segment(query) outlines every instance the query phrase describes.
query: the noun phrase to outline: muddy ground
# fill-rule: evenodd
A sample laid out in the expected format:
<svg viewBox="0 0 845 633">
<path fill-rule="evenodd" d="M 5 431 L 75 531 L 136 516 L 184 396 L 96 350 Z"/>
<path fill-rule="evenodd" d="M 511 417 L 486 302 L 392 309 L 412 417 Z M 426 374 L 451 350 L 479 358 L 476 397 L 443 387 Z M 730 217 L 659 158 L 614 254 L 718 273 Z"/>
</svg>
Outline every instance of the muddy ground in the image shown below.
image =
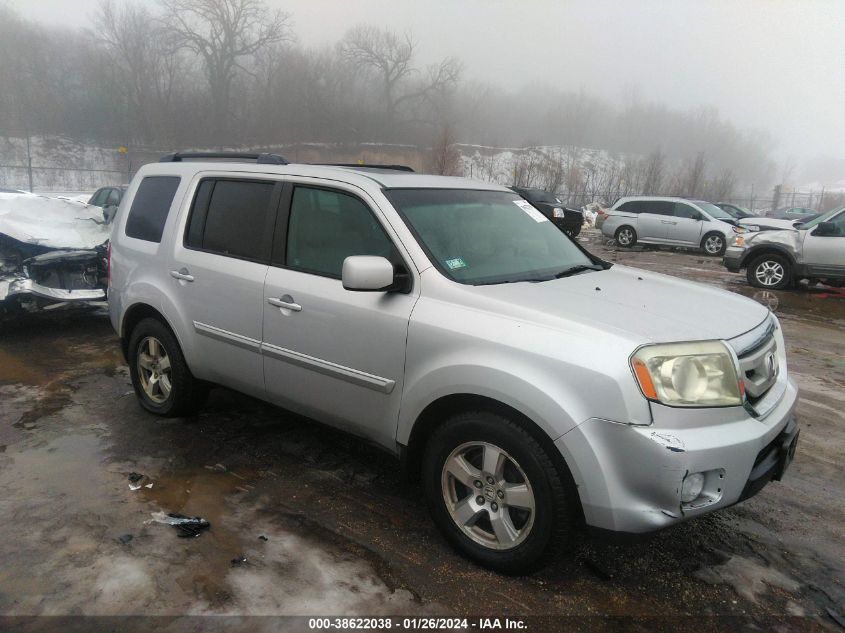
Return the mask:
<svg viewBox="0 0 845 633">
<path fill-rule="evenodd" d="M 606 620 L 595 616 L 631 616 L 676 627 L 730 629 L 753 625 L 775 630 L 842 630 L 827 610 L 845 613 L 845 298 L 819 289 L 758 293 L 711 258 L 692 253 L 661 251 L 617 251 L 593 233 L 582 240 L 605 258 L 726 288 L 767 304 L 779 315 L 786 334 L 789 369 L 801 388 L 801 441 L 795 461 L 782 482 L 769 484 L 756 498 L 722 512 L 661 532 L 642 542 L 621 545 L 586 537 L 573 553 L 530 577 L 505 577 L 481 569 L 452 552 L 427 517 L 419 490 L 401 480 L 396 462 L 355 439 L 225 389 L 215 389 L 203 413 L 195 418 L 161 420 L 139 409 L 106 313 L 94 310 L 54 311 L 0 323 L 0 616 L 209 615 L 393 615 L 544 616 L 531 628 L 544 631 L 567 623 L 587 630 L 643 620 Z M 164 511 L 205 517 L 212 527 L 197 538 L 178 538 L 175 528 L 155 521 Z M 44 628 L 47 618 L 4 620 L 6 627 Z M 130 490 L 128 474 L 143 473 L 139 490 Z"/>
</svg>

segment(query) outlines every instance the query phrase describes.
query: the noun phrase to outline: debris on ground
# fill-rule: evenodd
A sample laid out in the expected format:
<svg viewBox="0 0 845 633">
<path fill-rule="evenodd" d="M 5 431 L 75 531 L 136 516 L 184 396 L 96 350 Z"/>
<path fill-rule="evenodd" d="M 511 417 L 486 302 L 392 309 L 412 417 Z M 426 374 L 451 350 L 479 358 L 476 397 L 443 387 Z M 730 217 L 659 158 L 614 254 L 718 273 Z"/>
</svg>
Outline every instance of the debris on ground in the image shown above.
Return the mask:
<svg viewBox="0 0 845 633">
<path fill-rule="evenodd" d="M 838 624 L 843 628 L 845 628 L 845 616 L 841 615 L 832 609 L 827 606 L 827 611 L 830 617 Z"/>
<path fill-rule="evenodd" d="M 124 545 L 126 545 L 130 543 L 133 539 L 134 538 L 132 534 L 126 534 L 119 536 L 116 540 L 120 543 Z"/>
<path fill-rule="evenodd" d="M 268 541 L 268 537 L 264 535 L 260 535 L 258 538 L 260 539 L 258 540 L 266 541 L 264 542 Z"/>
<path fill-rule="evenodd" d="M 187 538 L 198 537 L 204 531 L 210 528 L 210 523 L 205 519 L 199 516 L 191 517 L 177 513 L 154 512 L 152 516 L 151 522 L 161 523 L 173 526 L 177 530 L 179 538 Z"/>
<path fill-rule="evenodd" d="M 227 468 L 223 465 L 218 463 L 212 466 L 206 465 L 205 468 L 206 469 L 213 472 L 226 472 Z"/>
<path fill-rule="evenodd" d="M 139 490 L 142 486 L 143 487 L 150 489 L 153 487 L 153 482 L 144 483 L 144 481 L 149 479 L 145 475 L 133 472 L 128 475 L 129 482 L 129 489 L 133 491 Z"/>
<path fill-rule="evenodd" d="M 608 581 L 612 580 L 613 576 L 612 572 L 589 556 L 584 556 L 582 560 L 585 566 L 591 570 L 594 574 L 602 580 Z"/>
<path fill-rule="evenodd" d="M 245 555 L 241 554 L 234 558 L 230 561 L 230 562 L 232 566 L 237 566 L 242 565 L 247 563 L 247 559 Z"/>
</svg>

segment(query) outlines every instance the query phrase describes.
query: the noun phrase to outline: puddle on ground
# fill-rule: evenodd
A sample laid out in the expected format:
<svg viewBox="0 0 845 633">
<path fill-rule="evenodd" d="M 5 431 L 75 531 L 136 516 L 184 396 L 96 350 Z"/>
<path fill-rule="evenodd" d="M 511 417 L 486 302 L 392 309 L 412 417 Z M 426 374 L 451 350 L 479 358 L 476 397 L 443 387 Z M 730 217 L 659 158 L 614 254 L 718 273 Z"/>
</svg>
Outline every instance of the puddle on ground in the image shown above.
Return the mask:
<svg viewBox="0 0 845 633">
<path fill-rule="evenodd" d="M 282 512 L 267 512 L 263 500 L 243 500 L 262 475 L 200 468 L 192 472 L 145 472 L 153 487 L 130 491 L 124 462 L 111 462 L 107 441 L 99 434 L 71 432 L 31 446 L 8 447 L 0 474 L 0 558 L 5 562 L 0 573 L 0 611 L 6 615 L 65 614 L 106 615 L 162 615 L 187 614 L 270 615 L 424 613 L 435 607 L 421 605 L 410 592 L 386 583 L 364 556 L 338 542 L 322 539 Z M 173 527 L 149 521 L 156 510 L 202 516 L 211 522 L 211 528 L 195 538 L 178 538 Z M 234 566 L 231 560 L 243 557 L 247 561 Z M 131 533 L 132 539 L 118 538 Z"/>
</svg>

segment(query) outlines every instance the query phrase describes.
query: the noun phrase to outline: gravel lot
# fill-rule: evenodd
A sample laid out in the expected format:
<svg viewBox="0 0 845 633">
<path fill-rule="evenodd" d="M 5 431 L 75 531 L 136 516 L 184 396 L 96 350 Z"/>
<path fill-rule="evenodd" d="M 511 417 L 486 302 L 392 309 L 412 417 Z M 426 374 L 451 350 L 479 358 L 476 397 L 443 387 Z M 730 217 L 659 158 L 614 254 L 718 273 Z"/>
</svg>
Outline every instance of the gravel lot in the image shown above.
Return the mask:
<svg viewBox="0 0 845 633">
<path fill-rule="evenodd" d="M 820 288 L 761 293 L 747 286 L 744 276 L 728 274 L 718 261 L 692 252 L 618 251 L 591 231 L 581 241 L 607 259 L 726 288 L 767 304 L 780 316 L 786 335 L 790 371 L 801 387 L 801 438 L 796 459 L 782 482 L 770 484 L 755 498 L 717 514 L 673 528 L 633 544 L 613 544 L 587 537 L 573 554 L 528 577 L 509 578 L 482 570 L 451 552 L 428 518 L 418 489 L 402 481 L 395 461 L 351 437 L 224 389 L 215 389 L 203 413 L 195 418 L 160 420 L 140 410 L 132 393 L 127 370 L 105 312 L 93 310 L 54 311 L 0 323 L 0 611 L 7 624 L 35 630 L 59 623 L 48 619 L 11 619 L 7 616 L 216 615 L 391 615 L 542 616 L 532 630 L 571 626 L 599 630 L 613 622 L 595 616 L 635 616 L 654 628 L 733 629 L 740 622 L 778 630 L 841 630 L 827 609 L 845 615 L 845 299 Z M 203 516 L 212 526 L 198 538 L 178 538 L 176 530 L 155 520 L 161 511 Z M 129 473 L 143 474 L 138 491 L 129 489 Z M 176 625 L 170 619 L 158 621 L 161 629 Z"/>
</svg>

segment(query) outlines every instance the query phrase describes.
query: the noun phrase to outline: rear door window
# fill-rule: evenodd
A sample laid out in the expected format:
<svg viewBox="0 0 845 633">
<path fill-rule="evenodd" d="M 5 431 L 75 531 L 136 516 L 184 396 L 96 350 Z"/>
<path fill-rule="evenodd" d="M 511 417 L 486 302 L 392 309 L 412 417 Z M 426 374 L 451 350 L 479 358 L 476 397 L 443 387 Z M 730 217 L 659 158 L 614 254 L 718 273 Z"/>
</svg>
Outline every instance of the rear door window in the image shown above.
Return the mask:
<svg viewBox="0 0 845 633">
<path fill-rule="evenodd" d="M 265 263 L 269 262 L 273 227 L 279 184 L 268 181 L 205 179 L 198 187 L 185 235 L 185 247 L 208 251 L 232 257 Z"/>
<path fill-rule="evenodd" d="M 646 213 L 658 215 L 670 216 L 674 214 L 674 203 L 665 201 L 644 201 L 641 203 L 643 206 L 642 213 Z"/>
<path fill-rule="evenodd" d="M 148 176 L 143 179 L 136 192 L 128 215 L 125 227 L 125 234 L 129 237 L 157 243 L 161 241 L 164 226 L 177 189 L 181 179 L 177 176 Z"/>
</svg>

